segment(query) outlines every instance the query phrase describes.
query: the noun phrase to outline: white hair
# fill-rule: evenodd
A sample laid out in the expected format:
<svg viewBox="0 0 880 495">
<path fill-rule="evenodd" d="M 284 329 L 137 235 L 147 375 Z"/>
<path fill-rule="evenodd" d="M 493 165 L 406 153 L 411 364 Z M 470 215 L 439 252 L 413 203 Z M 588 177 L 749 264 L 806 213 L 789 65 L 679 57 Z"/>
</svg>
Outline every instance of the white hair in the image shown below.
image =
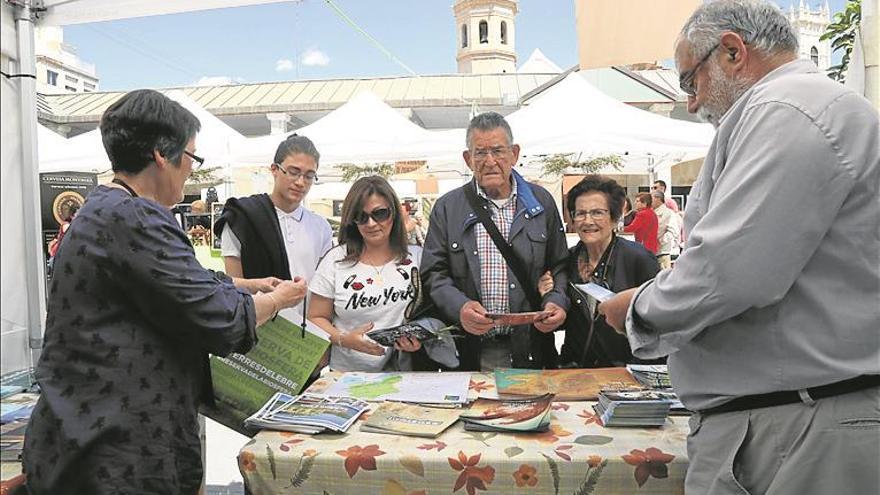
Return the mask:
<svg viewBox="0 0 880 495">
<path fill-rule="evenodd" d="M 729 31 L 738 34 L 744 42 L 765 55 L 770 55 L 782 52 L 798 52 L 798 39 L 790 23 L 777 6 L 768 2 L 759 0 L 716 0 L 701 5 L 692 15 L 681 30 L 680 39 L 686 39 L 692 46 L 691 53 L 698 58 L 707 54 L 719 41 L 721 34 Z"/>
</svg>

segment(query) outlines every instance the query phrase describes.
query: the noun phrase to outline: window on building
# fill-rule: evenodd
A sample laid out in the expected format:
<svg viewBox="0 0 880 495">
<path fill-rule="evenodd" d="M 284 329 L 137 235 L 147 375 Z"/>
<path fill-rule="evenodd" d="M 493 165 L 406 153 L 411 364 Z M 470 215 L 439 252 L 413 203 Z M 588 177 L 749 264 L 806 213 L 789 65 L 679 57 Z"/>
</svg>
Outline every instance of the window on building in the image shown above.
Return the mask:
<svg viewBox="0 0 880 495">
<path fill-rule="evenodd" d="M 85 90 L 90 91 L 91 91 L 95 90 L 96 86 L 94 84 L 87 82 L 83 82 L 83 86 Z"/>
<path fill-rule="evenodd" d="M 464 24 L 461 27 L 461 47 L 463 48 L 467 48 L 468 44 L 468 39 L 467 26 L 468 25 Z"/>
<path fill-rule="evenodd" d="M 507 26 L 505 21 L 502 21 L 500 25 L 500 29 L 501 41 L 502 44 L 506 44 L 508 43 L 507 38 Z"/>
<path fill-rule="evenodd" d="M 54 71 L 50 70 L 47 70 L 47 84 L 55 86 L 57 86 L 58 73 Z"/>
<path fill-rule="evenodd" d="M 65 90 L 67 90 L 73 92 L 77 92 L 77 88 L 73 87 L 69 85 L 65 85 Z"/>
<path fill-rule="evenodd" d="M 810 51 L 810 57 L 813 62 L 817 67 L 819 62 L 819 57 L 817 47 L 813 46 Z"/>
<path fill-rule="evenodd" d="M 482 44 L 488 44 L 488 25 L 487 21 L 480 21 L 479 26 L 479 42 Z"/>
<path fill-rule="evenodd" d="M 77 78 L 67 74 L 65 74 L 65 79 L 66 81 L 74 84 L 78 83 L 78 79 Z"/>
</svg>

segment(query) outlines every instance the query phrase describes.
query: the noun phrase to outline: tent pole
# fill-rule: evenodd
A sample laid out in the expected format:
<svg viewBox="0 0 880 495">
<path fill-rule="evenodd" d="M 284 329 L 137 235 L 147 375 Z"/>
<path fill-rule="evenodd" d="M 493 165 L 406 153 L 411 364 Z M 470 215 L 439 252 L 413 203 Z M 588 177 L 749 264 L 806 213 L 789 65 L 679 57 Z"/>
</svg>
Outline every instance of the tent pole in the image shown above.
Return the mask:
<svg viewBox="0 0 880 495">
<path fill-rule="evenodd" d="M 26 283 L 29 345 L 31 356 L 31 366 L 35 366 L 39 360 L 43 339 L 43 326 L 45 310 L 45 266 L 41 235 L 40 194 L 37 136 L 36 77 L 21 77 L 19 81 L 21 111 L 22 179 L 23 217 L 26 269 Z M 34 14 L 32 1 L 26 1 L 16 5 L 15 17 L 19 55 L 18 59 L 21 74 L 35 75 L 35 55 Z"/>
</svg>

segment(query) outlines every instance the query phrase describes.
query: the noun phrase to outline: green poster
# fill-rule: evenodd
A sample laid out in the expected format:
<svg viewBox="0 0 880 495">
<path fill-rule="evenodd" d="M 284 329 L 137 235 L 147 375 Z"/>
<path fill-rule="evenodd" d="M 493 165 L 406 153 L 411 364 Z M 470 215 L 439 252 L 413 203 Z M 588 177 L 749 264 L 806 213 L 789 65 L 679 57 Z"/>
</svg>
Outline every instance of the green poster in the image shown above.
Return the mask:
<svg viewBox="0 0 880 495">
<path fill-rule="evenodd" d="M 304 334 L 301 327 L 293 322 L 301 319 L 296 312 L 288 309 L 281 312 L 275 319 L 257 328 L 258 343 L 251 351 L 244 355 L 234 353 L 224 358 L 211 355 L 211 368 L 216 405 L 216 409 L 203 411 L 205 415 L 237 431 L 247 434 L 243 426 L 244 419 L 253 414 L 269 400 L 276 391 L 295 395 L 301 392 L 306 382 L 330 344 L 325 333 L 312 323 L 306 325 L 307 330 Z"/>
</svg>

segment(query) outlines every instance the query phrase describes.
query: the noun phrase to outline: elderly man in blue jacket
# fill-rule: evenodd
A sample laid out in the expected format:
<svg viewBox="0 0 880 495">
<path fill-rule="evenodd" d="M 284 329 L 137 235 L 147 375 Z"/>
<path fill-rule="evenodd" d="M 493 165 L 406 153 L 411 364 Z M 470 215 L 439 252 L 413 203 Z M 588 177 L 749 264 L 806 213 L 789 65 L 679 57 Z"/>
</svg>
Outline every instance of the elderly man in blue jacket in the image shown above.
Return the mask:
<svg viewBox="0 0 880 495">
<path fill-rule="evenodd" d="M 457 342 L 462 370 L 491 370 L 504 367 L 531 368 L 555 368 L 558 360 L 552 332 L 564 322 L 569 302 L 564 292 L 568 282 L 563 268 L 567 253 L 563 226 L 552 196 L 544 188 L 526 181 L 513 168 L 519 157 L 520 147 L 514 143 L 510 126 L 500 114 L 488 111 L 473 118 L 467 130 L 467 150 L 463 152 L 464 159 L 474 176 L 472 181 L 440 198 L 432 211 L 421 264 L 422 279 L 425 292 L 434 302 L 441 318 L 462 328 L 464 335 Z M 492 239 L 468 199 L 469 193 L 477 205 L 485 210 L 523 267 L 525 281 L 521 282 Z M 500 314 L 541 311 L 532 324 L 508 326 L 486 315 Z M 554 289 L 542 297 L 537 295 L 537 281 L 548 269 L 554 278 Z"/>
</svg>

